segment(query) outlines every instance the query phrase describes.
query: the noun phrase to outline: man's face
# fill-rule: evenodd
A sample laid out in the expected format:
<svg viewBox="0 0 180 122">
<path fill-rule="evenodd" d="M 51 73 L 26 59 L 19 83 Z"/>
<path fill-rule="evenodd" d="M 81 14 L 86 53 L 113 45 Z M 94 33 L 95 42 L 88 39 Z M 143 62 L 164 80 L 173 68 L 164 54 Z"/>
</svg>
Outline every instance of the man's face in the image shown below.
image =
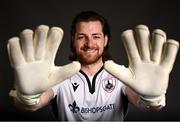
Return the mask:
<svg viewBox="0 0 180 122">
<path fill-rule="evenodd" d="M 79 22 L 76 27 L 76 32 L 75 34 L 74 43 L 73 43 L 75 48 L 78 60 L 83 64 L 88 65 L 88 64 L 92 64 L 98 61 L 102 61 L 102 54 L 106 45 L 108 40 L 107 36 L 104 36 L 103 32 L 102 31 L 102 26 L 100 22 L 98 21 L 90 21 L 88 22 Z"/>
</svg>

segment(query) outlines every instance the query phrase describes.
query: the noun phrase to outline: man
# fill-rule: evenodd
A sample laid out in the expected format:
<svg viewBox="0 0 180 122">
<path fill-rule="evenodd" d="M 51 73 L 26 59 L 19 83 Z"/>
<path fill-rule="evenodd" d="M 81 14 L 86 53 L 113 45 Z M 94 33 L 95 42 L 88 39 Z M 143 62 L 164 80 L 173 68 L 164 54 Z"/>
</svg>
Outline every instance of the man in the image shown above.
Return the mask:
<svg viewBox="0 0 180 122">
<path fill-rule="evenodd" d="M 140 109 L 151 111 L 159 111 L 165 104 L 165 96 L 168 85 L 169 74 L 172 69 L 175 60 L 179 45 L 177 41 L 171 39 L 166 41 L 166 35 L 162 30 L 158 29 L 154 30 L 151 38 L 147 26 L 143 25 L 138 25 L 135 30 L 128 30 L 122 33 L 122 38 L 128 55 L 129 63 L 129 67 L 127 68 L 114 63 L 115 62 L 109 60 L 108 50 L 111 36 L 109 26 L 104 17 L 94 12 L 87 11 L 80 13 L 74 18 L 71 29 L 71 48 L 74 55 L 70 57 L 74 62 L 64 67 L 60 67 L 54 66 L 54 59 L 61 40 L 63 32 L 60 28 L 54 27 L 49 30 L 48 26 L 41 25 L 36 30 L 33 39 L 33 31 L 27 29 L 22 32 L 20 41 L 18 37 L 10 38 L 8 45 L 8 50 L 11 64 L 15 70 L 15 76 L 16 80 L 15 87 L 16 91 L 11 91 L 10 94 L 14 99 L 16 106 L 23 110 L 31 111 L 35 111 L 43 107 L 53 100 L 53 109 L 59 121 L 60 120 L 123 120 L 126 114 L 128 101 Z"/>
</svg>

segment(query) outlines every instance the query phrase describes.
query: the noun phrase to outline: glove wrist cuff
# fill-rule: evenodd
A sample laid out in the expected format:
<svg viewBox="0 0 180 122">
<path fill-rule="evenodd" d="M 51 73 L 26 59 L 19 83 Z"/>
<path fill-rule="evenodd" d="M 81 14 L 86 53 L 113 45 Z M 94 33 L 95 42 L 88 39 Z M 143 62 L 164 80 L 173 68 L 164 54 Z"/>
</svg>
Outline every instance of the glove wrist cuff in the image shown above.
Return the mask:
<svg viewBox="0 0 180 122">
<path fill-rule="evenodd" d="M 9 94 L 11 96 L 15 97 L 16 98 L 22 103 L 26 105 L 35 105 L 39 103 L 41 94 L 31 95 L 26 95 L 22 94 L 16 90 L 11 90 Z"/>
<path fill-rule="evenodd" d="M 154 97 L 140 96 L 139 104 L 146 107 L 146 108 L 155 107 L 161 107 L 159 106 L 164 107 L 166 103 L 165 102 L 165 95 L 164 94 L 157 97 Z"/>
</svg>

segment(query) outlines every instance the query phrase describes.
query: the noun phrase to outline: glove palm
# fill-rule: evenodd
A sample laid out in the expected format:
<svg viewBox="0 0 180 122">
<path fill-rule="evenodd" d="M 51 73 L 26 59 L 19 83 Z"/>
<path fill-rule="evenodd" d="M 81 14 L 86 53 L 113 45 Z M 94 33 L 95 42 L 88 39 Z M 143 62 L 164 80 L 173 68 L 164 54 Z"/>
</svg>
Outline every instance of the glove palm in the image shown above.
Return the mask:
<svg viewBox="0 0 180 122">
<path fill-rule="evenodd" d="M 166 35 L 163 31 L 158 29 L 153 32 L 151 41 L 150 38 L 149 31 L 147 27 L 143 25 L 138 25 L 140 26 L 137 26 L 135 31 L 129 30 L 125 31 L 122 35 L 122 38 L 126 49 L 127 55 L 128 53 L 129 64 L 128 68 L 124 67 L 123 65 L 119 65 L 115 63 L 112 61 L 106 61 L 105 64 L 105 69 L 119 79 L 125 84 L 139 94 L 144 97 L 152 98 L 154 97 L 158 97 L 166 93 L 166 92 L 168 85 L 169 75 L 172 69 L 176 56 L 178 50 L 179 44 L 178 42 L 174 40 L 170 40 L 166 41 Z"/>
<path fill-rule="evenodd" d="M 61 82 L 67 78 L 74 74 L 80 70 L 80 63 L 76 62 L 71 63 L 64 66 L 55 66 L 54 63 L 55 58 L 57 51 L 62 39 L 63 33 L 62 29 L 57 27 L 52 27 L 50 30 L 48 26 L 42 25 L 37 28 L 35 33 L 34 34 L 32 30 L 27 29 L 22 32 L 20 38 L 18 37 L 14 37 L 10 39 L 7 46 L 8 46 L 8 52 L 10 61 L 12 66 L 14 70 L 15 78 L 16 82 L 15 83 L 16 88 L 19 93 L 25 95 L 32 95 L 40 94 L 54 85 Z"/>
</svg>

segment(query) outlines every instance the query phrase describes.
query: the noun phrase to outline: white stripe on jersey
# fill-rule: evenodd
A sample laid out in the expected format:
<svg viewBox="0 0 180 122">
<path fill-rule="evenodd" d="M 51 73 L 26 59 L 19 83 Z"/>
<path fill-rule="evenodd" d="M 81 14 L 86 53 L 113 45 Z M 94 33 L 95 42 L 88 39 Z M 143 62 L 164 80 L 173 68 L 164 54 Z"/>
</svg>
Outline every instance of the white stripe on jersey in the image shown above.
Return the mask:
<svg viewBox="0 0 180 122">
<path fill-rule="evenodd" d="M 123 120 L 126 112 L 127 110 L 127 106 L 128 102 L 126 97 L 124 94 L 124 90 L 125 86 L 118 80 L 111 75 L 102 68 L 101 69 L 93 78 L 92 83 L 90 81 L 88 77 L 85 73 L 81 71 L 70 78 L 52 88 L 56 97 L 58 119 L 61 120 L 87 120 L 91 121 L 96 120 Z"/>
</svg>

